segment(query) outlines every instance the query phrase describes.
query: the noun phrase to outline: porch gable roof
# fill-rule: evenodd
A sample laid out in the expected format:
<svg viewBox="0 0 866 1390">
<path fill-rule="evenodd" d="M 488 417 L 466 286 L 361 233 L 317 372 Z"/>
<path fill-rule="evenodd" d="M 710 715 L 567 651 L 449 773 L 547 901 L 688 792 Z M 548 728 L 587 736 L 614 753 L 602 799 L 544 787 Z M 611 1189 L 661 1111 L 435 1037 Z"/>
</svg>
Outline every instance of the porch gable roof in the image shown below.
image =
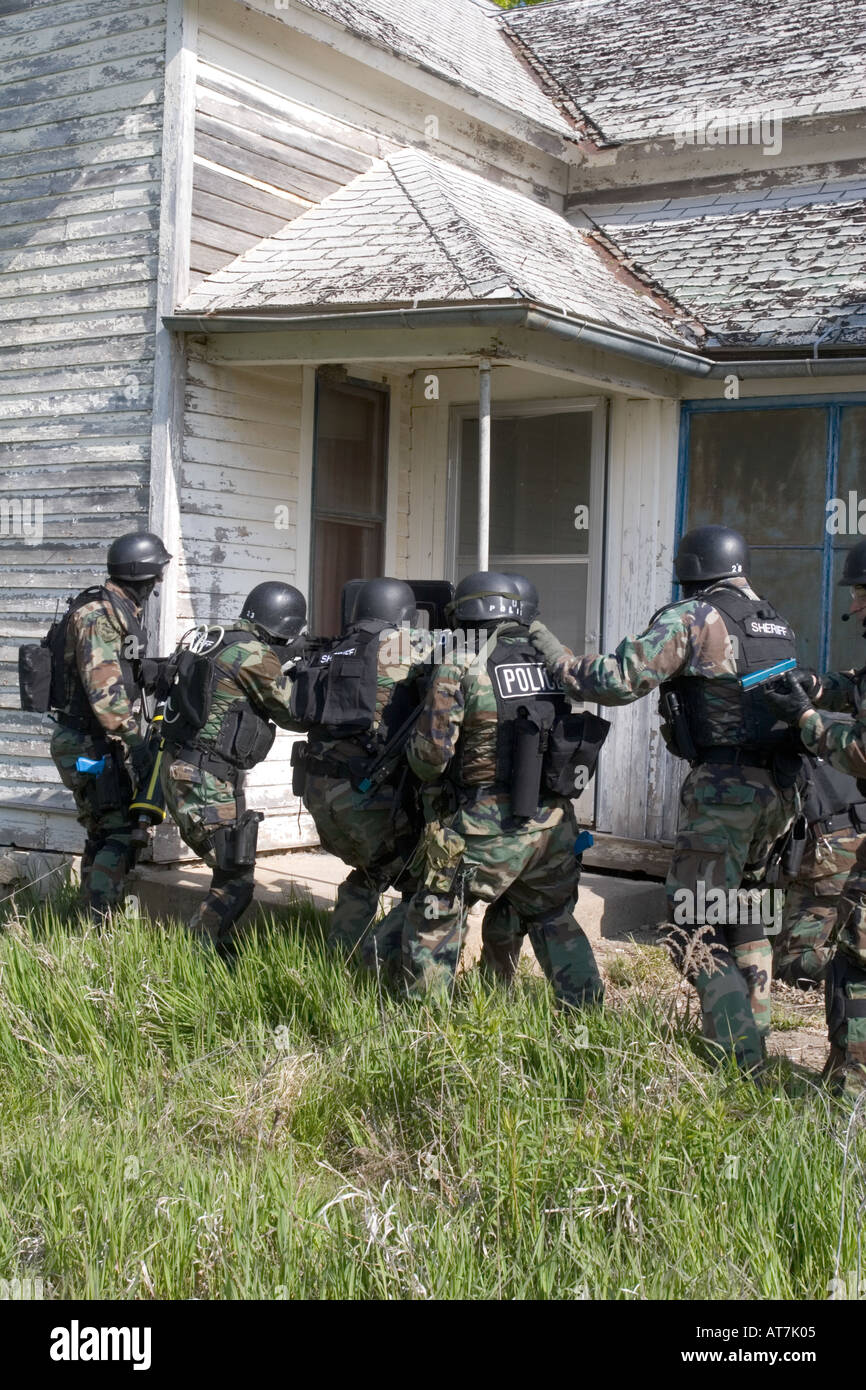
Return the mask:
<svg viewBox="0 0 866 1390">
<path fill-rule="evenodd" d="M 572 226 L 563 216 L 522 195 L 421 151 L 406 147 L 375 163 L 371 169 L 197 285 L 180 307 L 179 314 L 200 316 L 293 314 L 444 306 L 531 304 L 647 341 L 691 348 L 700 342 L 701 330 L 619 262 L 589 232 Z"/>
</svg>

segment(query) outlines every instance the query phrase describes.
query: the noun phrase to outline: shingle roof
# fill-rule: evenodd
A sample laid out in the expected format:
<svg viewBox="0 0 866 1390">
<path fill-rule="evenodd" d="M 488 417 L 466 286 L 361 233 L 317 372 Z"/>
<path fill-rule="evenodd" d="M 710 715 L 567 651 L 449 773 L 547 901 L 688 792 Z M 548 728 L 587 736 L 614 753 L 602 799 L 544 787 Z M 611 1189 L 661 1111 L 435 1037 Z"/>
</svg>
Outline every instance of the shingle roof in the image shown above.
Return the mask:
<svg viewBox="0 0 866 1390">
<path fill-rule="evenodd" d="M 447 304 L 528 302 L 651 340 L 692 346 L 697 341 L 685 323 L 675 323 L 637 280 L 562 216 L 521 195 L 420 151 L 404 148 L 373 165 L 370 170 L 199 284 L 181 308 L 184 313 L 310 312 L 315 309 L 423 306 Z"/>
<path fill-rule="evenodd" d="M 353 34 L 409 60 L 447 80 L 564 135 L 574 134 L 573 128 L 521 60 L 498 24 L 502 11 L 488 0 L 299 0 L 303 6 L 337 23 Z"/>
<path fill-rule="evenodd" d="M 665 0 L 559 0 L 508 12 L 502 20 L 566 111 L 587 119 L 587 132 L 613 144 L 670 134 L 685 111 L 776 109 L 782 118 L 863 109 L 866 104 L 866 6 L 859 0 Z"/>
<path fill-rule="evenodd" d="M 585 210 L 622 251 L 636 272 L 662 285 L 671 299 L 700 321 L 709 333 L 706 346 L 751 347 L 811 345 L 821 338 L 823 347 L 866 344 L 866 180 L 711 195 L 699 200 L 680 199 L 644 206 L 629 204 L 589 207 Z"/>
</svg>

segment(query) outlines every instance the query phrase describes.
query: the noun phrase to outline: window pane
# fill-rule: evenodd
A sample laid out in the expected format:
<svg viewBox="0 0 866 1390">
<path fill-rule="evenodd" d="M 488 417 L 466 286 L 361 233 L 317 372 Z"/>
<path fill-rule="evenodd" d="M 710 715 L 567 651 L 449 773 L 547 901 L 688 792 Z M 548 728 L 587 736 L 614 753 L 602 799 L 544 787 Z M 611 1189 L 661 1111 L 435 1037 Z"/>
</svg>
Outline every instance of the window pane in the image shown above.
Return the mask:
<svg viewBox="0 0 866 1390">
<path fill-rule="evenodd" d="M 705 524 L 727 524 L 744 531 L 749 544 L 822 544 L 824 539 L 827 413 L 824 409 L 775 409 L 696 414 L 691 416 L 688 529 Z"/>
<path fill-rule="evenodd" d="M 831 598 L 829 670 L 860 669 L 866 660 L 866 643 L 863 636 L 862 619 L 858 618 L 843 622 L 841 615 L 848 612 L 851 598 L 850 587 L 838 585 L 844 565 L 845 550 L 834 550 L 833 589 Z M 856 543 L 859 538 L 851 536 L 850 543 Z"/>
<path fill-rule="evenodd" d="M 320 635 L 340 635 L 340 594 L 344 583 L 353 578 L 372 578 L 381 573 L 382 555 L 382 527 L 378 525 L 362 525 L 321 520 L 316 522 L 314 530 L 313 619 L 312 630 Z"/>
<path fill-rule="evenodd" d="M 516 564 L 506 556 L 491 554 L 490 568 L 521 573 L 535 585 L 539 594 L 541 619 L 560 640 L 577 654 L 581 655 L 586 651 L 585 638 L 587 599 L 588 565 L 581 563 L 543 564 Z M 475 570 L 474 559 L 458 564 L 457 581 Z"/>
<path fill-rule="evenodd" d="M 384 423 L 386 398 L 384 392 L 354 388 L 340 388 L 320 383 L 317 398 L 315 492 L 314 505 L 316 512 L 381 518 L 383 514 L 385 489 Z"/>
<path fill-rule="evenodd" d="M 588 410 L 508 418 L 494 416 L 491 425 L 491 491 L 490 550 L 507 554 L 586 555 L 589 548 L 587 527 L 575 529 L 575 508 L 580 505 L 589 508 L 592 416 Z M 473 418 L 463 420 L 461 444 L 461 484 L 458 529 L 458 553 L 468 560 L 476 553 L 478 500 L 478 421 Z"/>
<path fill-rule="evenodd" d="M 864 485 L 866 477 L 866 406 L 850 406 L 843 409 L 841 413 L 840 448 L 837 478 L 837 496 L 848 502 L 848 491 L 857 491 L 859 499 L 865 496 Z M 848 520 L 849 534 L 853 536 L 856 524 L 849 515 Z M 866 516 L 862 522 L 866 533 Z"/>
<path fill-rule="evenodd" d="M 753 550 L 751 581 L 756 592 L 770 602 L 792 627 L 796 635 L 798 660 L 802 665 L 815 667 L 819 664 L 822 579 L 822 556 L 820 552 L 773 548 L 768 550 Z"/>
</svg>

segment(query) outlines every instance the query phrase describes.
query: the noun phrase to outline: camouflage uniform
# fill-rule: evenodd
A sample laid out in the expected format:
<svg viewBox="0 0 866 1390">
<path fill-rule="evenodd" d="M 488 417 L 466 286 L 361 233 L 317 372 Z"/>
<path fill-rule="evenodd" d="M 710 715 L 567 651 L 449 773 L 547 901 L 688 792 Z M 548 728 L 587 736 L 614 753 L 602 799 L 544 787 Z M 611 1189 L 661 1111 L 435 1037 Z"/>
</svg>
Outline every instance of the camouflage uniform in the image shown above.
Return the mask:
<svg viewBox="0 0 866 1390">
<path fill-rule="evenodd" d="M 328 939 L 329 944 L 350 954 L 361 944 L 361 961 L 372 968 L 376 961 L 389 972 L 400 948 L 406 899 L 415 887 L 407 867 L 415 851 L 422 823 L 413 780 L 404 764 L 376 790 L 363 793 L 355 789 L 348 773 L 369 765 L 384 742 L 385 723 L 394 699 L 405 696 L 407 684 L 430 672 L 430 635 L 418 629 L 398 630 L 384 623 L 378 641 L 376 680 L 376 712 L 368 735 L 341 738 L 319 725 L 309 733 L 304 803 L 313 818 L 323 848 L 353 867 L 338 889 Z M 381 896 L 391 884 L 402 888 L 405 903 L 398 904 L 372 932 Z"/>
<path fill-rule="evenodd" d="M 856 850 L 855 859 L 843 887 L 836 920 L 836 953 L 826 980 L 828 1028 L 832 1051 L 828 1073 L 842 1090 L 858 1091 L 866 1082 L 866 838 L 861 838 Z M 798 726 L 804 745 L 838 769 L 860 779 L 866 778 L 866 668 L 860 670 L 821 675 L 822 693 L 813 703 L 819 707 L 806 714 Z M 853 723 L 826 717 L 824 709 L 855 714 Z"/>
<path fill-rule="evenodd" d="M 63 664 L 66 699 L 55 717 L 59 726 L 51 739 L 50 752 L 64 784 L 74 795 L 78 820 L 87 834 L 81 865 L 81 897 L 96 920 L 123 900 L 126 879 L 135 859 L 131 838 L 133 827 L 128 811 L 134 785 L 124 757 L 144 748 L 137 710 L 138 691 L 128 657 L 143 655 L 136 633 L 140 628 L 141 608 L 119 583 L 109 579 L 104 586 L 111 600 L 96 598 L 71 612 L 67 626 Z M 107 761 L 101 778 L 76 771 L 79 758 Z"/>
<path fill-rule="evenodd" d="M 577 828 L 570 800 L 544 793 L 536 816 L 516 821 L 511 818 L 509 790 L 496 786 L 497 703 L 483 652 L 477 656 L 455 652 L 453 658 L 438 668 L 407 750 L 410 766 L 424 783 L 441 779 L 459 747 L 462 772 L 454 786 L 458 809 L 428 820 L 416 860 L 423 881 L 407 910 L 402 959 L 412 992 L 420 993 L 448 986 L 455 976 L 465 932 L 466 903 L 478 899 L 491 903 L 504 898 L 526 926 L 534 951 L 559 1001 L 577 1006 L 601 1001 L 603 987 L 589 941 L 573 917 L 581 867 L 573 851 Z M 495 628 L 488 641 L 526 645 L 526 628 L 508 620 Z"/>
<path fill-rule="evenodd" d="M 694 904 L 713 887 L 728 890 L 762 882 L 775 842 L 787 831 L 800 805 L 796 788 L 779 788 L 770 769 L 730 761 L 701 763 L 690 771 L 682 787 L 678 829 L 666 887 L 672 919 L 676 923 L 676 893 L 688 889 Z M 737 667 L 724 617 L 711 603 L 712 590 L 730 586 L 756 598 L 743 577 L 714 582 L 699 595 L 664 607 L 641 635 L 624 639 L 612 655 L 575 658 L 568 651 L 549 662 L 551 674 L 580 699 L 605 705 L 630 704 L 676 676 L 696 676 L 727 683 L 737 679 Z M 726 1054 L 735 1054 L 741 1066 L 752 1067 L 761 1061 L 770 1025 L 771 946 L 759 924 L 707 927 L 704 938 L 712 948 L 713 964 L 696 959 L 689 972 L 701 999 L 704 1036 Z M 717 718 L 722 727 L 733 718 L 727 701 L 719 701 Z M 678 964 L 684 965 L 685 943 L 673 952 Z M 713 686 L 706 686 L 706 702 L 712 704 Z M 730 743 L 736 743 L 736 730 L 732 721 Z M 700 924 L 689 924 L 689 937 Z"/>
<path fill-rule="evenodd" d="M 862 835 L 866 806 L 852 779 L 826 764 L 810 764 L 810 784 L 805 796 L 804 809 L 808 827 L 803 857 L 796 875 L 786 887 L 782 933 L 773 941 L 774 975 L 789 984 L 806 988 L 824 983 L 835 949 L 835 927 L 840 896 L 853 867 Z"/>
<path fill-rule="evenodd" d="M 181 747 L 170 743 L 170 728 L 166 725 L 166 740 L 169 751 L 161 767 L 161 783 L 167 809 L 176 822 L 184 841 L 214 870 L 208 894 L 188 925 L 193 932 L 221 946 L 230 940 L 234 925 L 253 899 L 256 865 L 218 868 L 212 839 L 220 827 L 236 827 L 245 813 L 243 790 L 245 773 L 215 752 L 224 728 L 242 702 L 247 702 L 263 722 L 271 720 L 286 729 L 297 729 L 290 715 L 291 677 L 282 673 L 280 657 L 260 639 L 253 624 L 235 619 L 228 630 L 232 641 L 217 652 L 217 670 L 207 722 L 191 741 Z"/>
</svg>

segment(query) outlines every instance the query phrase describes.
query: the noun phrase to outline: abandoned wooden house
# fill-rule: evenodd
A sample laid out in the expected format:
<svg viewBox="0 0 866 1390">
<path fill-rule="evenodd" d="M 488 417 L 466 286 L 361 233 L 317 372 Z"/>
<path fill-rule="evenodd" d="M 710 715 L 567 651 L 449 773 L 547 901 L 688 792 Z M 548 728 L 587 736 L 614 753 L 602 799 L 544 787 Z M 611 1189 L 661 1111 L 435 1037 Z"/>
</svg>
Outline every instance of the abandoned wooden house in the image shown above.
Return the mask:
<svg viewBox="0 0 866 1390">
<path fill-rule="evenodd" d="M 0 841 L 50 849 L 77 848 L 81 835 L 47 752 L 50 725 L 17 710 L 16 645 L 40 637 L 63 596 L 100 578 L 109 539 L 136 527 L 159 532 L 176 558 L 149 623 L 162 650 L 194 619 L 226 619 L 262 576 L 286 578 L 310 595 L 313 630 L 332 630 L 342 581 L 373 573 L 456 578 L 478 566 L 479 419 L 492 399 L 488 551 L 493 566 L 523 570 L 538 584 L 547 623 L 579 651 L 609 650 L 671 596 L 675 539 L 691 525 L 720 520 L 743 528 L 754 549 L 754 583 L 791 619 L 810 665 L 860 664 L 859 635 L 839 626 L 839 555 L 866 526 L 857 480 L 866 447 L 866 28 L 858 0 L 714 1 L 562 0 L 506 12 L 482 0 L 1 0 L 0 18 L 0 410 L 3 667 Z M 679 770 L 659 740 L 655 700 L 617 710 L 586 819 L 596 827 L 595 863 L 659 870 L 672 834 Z M 312 827 L 289 791 L 287 736 L 252 777 L 250 801 L 267 812 L 260 846 L 312 844 Z M 167 835 L 156 853 L 178 853 Z"/>
</svg>

